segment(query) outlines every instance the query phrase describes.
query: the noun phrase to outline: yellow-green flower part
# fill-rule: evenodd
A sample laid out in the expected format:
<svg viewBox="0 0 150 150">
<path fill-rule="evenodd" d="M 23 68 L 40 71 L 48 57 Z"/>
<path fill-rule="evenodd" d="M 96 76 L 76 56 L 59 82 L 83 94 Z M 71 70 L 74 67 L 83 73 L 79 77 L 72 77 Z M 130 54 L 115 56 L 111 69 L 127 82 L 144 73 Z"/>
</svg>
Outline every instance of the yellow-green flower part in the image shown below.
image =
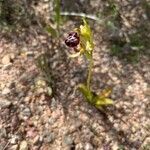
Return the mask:
<svg viewBox="0 0 150 150">
<path fill-rule="evenodd" d="M 88 24 L 84 18 L 83 21 L 84 24 L 80 26 L 80 34 L 81 38 L 80 36 L 81 40 L 81 44 L 82 44 L 84 49 L 90 53 L 92 52 L 94 48 L 93 37 L 92 32 L 89 25 Z"/>
<path fill-rule="evenodd" d="M 80 32 L 81 36 L 82 36 L 88 40 L 90 40 L 92 35 L 92 33 L 90 27 L 87 23 L 85 19 L 83 19 L 83 21 L 84 25 L 81 25 L 80 28 Z"/>
</svg>

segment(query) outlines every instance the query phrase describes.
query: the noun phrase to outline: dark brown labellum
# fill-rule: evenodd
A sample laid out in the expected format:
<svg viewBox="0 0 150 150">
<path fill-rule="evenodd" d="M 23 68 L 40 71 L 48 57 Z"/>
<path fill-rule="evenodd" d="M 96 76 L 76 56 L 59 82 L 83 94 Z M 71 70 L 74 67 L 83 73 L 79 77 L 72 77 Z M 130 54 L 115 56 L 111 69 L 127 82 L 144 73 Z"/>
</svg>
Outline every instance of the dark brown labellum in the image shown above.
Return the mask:
<svg viewBox="0 0 150 150">
<path fill-rule="evenodd" d="M 69 33 L 69 34 L 67 38 L 66 37 L 65 44 L 69 47 L 75 47 L 79 44 L 80 40 L 79 36 L 78 36 L 77 32 L 73 32 Z"/>
</svg>

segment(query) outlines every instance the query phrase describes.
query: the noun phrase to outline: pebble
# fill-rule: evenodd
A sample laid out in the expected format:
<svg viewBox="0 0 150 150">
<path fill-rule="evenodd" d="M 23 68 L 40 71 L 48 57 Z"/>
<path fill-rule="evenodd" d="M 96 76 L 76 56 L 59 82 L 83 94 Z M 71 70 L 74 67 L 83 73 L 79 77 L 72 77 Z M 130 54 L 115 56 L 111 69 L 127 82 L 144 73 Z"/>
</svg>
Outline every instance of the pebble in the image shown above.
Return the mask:
<svg viewBox="0 0 150 150">
<path fill-rule="evenodd" d="M 8 64 L 3 66 L 3 70 L 8 70 L 12 67 L 12 63 L 10 63 Z"/>
<path fill-rule="evenodd" d="M 13 130 L 17 128 L 19 124 L 19 119 L 17 115 L 14 115 L 12 118 L 11 122 L 11 126 Z"/>
<path fill-rule="evenodd" d="M 87 150 L 93 150 L 94 149 L 92 145 L 93 144 L 87 143 L 85 143 L 84 149 Z"/>
<path fill-rule="evenodd" d="M 69 136 L 65 136 L 64 139 L 64 143 L 67 145 L 72 145 L 73 143 L 73 139 Z"/>
<path fill-rule="evenodd" d="M 46 81 L 45 81 L 42 79 L 37 79 L 35 82 L 36 87 L 46 87 Z"/>
<path fill-rule="evenodd" d="M 89 141 L 90 141 L 93 136 L 94 136 L 93 131 L 92 133 L 90 129 L 86 127 L 83 131 L 83 132 L 85 136 L 84 138 Z"/>
<path fill-rule="evenodd" d="M 50 135 L 45 138 L 45 142 L 50 143 L 54 140 L 54 136 L 52 135 Z"/>
<path fill-rule="evenodd" d="M 32 51 L 28 51 L 24 54 L 28 57 L 34 57 L 34 52 Z"/>
<path fill-rule="evenodd" d="M 56 119 L 54 118 L 49 118 L 48 121 L 49 124 L 52 125 L 56 122 Z"/>
<path fill-rule="evenodd" d="M 8 88 L 4 88 L 2 91 L 2 95 L 6 95 L 10 93 L 12 91 Z"/>
<path fill-rule="evenodd" d="M 84 148 L 83 144 L 81 143 L 77 143 L 79 144 L 76 144 L 75 150 L 83 150 Z"/>
<path fill-rule="evenodd" d="M 15 82 L 11 82 L 6 85 L 9 89 L 12 89 L 16 87 L 16 83 Z"/>
<path fill-rule="evenodd" d="M 50 132 L 47 132 L 45 136 L 44 140 L 46 143 L 50 143 L 54 141 L 55 137 L 55 134 Z"/>
<path fill-rule="evenodd" d="M 80 119 L 84 122 L 85 122 L 89 121 L 89 118 L 87 114 L 80 114 L 79 119 Z"/>
<path fill-rule="evenodd" d="M 58 103 L 53 97 L 51 100 L 51 107 L 52 109 L 56 109 L 58 104 Z"/>
<path fill-rule="evenodd" d="M 4 137 L 7 137 L 6 129 L 4 128 L 0 128 L 0 139 Z"/>
<path fill-rule="evenodd" d="M 33 144 L 36 145 L 39 143 L 40 136 L 38 134 L 33 140 Z"/>
<path fill-rule="evenodd" d="M 26 134 L 26 136 L 33 139 L 35 136 L 36 138 L 37 133 L 34 127 L 33 128 L 29 128 Z"/>
<path fill-rule="evenodd" d="M 11 104 L 11 102 L 10 101 L 6 99 L 1 99 L 0 97 L 0 107 L 1 109 L 8 108 Z"/>
<path fill-rule="evenodd" d="M 75 121 L 77 122 L 73 122 L 75 123 L 69 127 L 69 132 L 72 133 L 74 132 L 82 126 L 82 123 L 79 121 Z"/>
<path fill-rule="evenodd" d="M 13 135 L 11 139 L 10 138 L 10 143 L 13 144 L 17 144 L 18 140 L 19 142 L 20 137 L 17 135 Z"/>
<path fill-rule="evenodd" d="M 18 145 L 17 144 L 12 146 L 11 145 L 10 150 L 18 150 Z"/>
<path fill-rule="evenodd" d="M 22 141 L 20 144 L 19 150 L 28 150 L 28 145 L 27 141 Z"/>
<path fill-rule="evenodd" d="M 31 116 L 31 112 L 30 108 L 26 107 L 27 108 L 23 109 L 19 116 L 21 119 L 26 120 Z"/>
<path fill-rule="evenodd" d="M 30 108 L 29 109 L 28 107 L 23 110 L 24 115 L 30 117 L 31 113 Z"/>
<path fill-rule="evenodd" d="M 49 0 L 44 0 L 44 2 L 49 2 Z"/>
<path fill-rule="evenodd" d="M 2 59 L 2 64 L 5 65 L 9 65 L 7 64 L 11 63 L 11 59 L 10 55 L 5 55 Z"/>
<path fill-rule="evenodd" d="M 47 92 L 50 97 L 52 94 L 52 89 L 49 85 L 49 87 L 47 87 Z"/>
</svg>

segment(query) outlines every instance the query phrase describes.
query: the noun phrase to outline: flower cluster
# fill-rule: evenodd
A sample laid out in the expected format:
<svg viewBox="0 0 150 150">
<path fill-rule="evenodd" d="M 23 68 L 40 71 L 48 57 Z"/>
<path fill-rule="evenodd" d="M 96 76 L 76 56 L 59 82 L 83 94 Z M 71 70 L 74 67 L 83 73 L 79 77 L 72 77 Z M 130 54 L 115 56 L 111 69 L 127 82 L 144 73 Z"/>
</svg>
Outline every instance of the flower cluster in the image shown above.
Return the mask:
<svg viewBox="0 0 150 150">
<path fill-rule="evenodd" d="M 94 49 L 93 36 L 91 30 L 85 19 L 83 19 L 83 22 L 84 24 L 80 26 L 81 27 L 75 29 L 74 32 L 69 33 L 68 37 L 66 38 L 65 43 L 68 47 L 74 48 L 74 49 L 76 53 L 70 55 L 70 57 L 74 58 L 75 57 L 79 56 L 83 54 L 85 54 L 87 58 L 90 58 L 92 55 L 93 47 Z"/>
</svg>

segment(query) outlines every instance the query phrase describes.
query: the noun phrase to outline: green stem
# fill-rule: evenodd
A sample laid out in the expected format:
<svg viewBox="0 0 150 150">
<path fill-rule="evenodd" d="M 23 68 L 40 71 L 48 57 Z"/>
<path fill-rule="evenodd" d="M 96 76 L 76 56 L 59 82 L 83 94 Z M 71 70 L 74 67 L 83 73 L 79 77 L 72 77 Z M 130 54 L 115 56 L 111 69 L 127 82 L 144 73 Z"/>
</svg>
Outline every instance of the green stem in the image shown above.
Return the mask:
<svg viewBox="0 0 150 150">
<path fill-rule="evenodd" d="M 93 61 L 92 55 L 89 61 L 89 66 L 87 80 L 87 87 L 90 91 L 90 85 L 92 73 Z"/>
<path fill-rule="evenodd" d="M 58 36 L 59 38 L 60 30 L 60 21 L 61 17 L 60 12 L 60 0 L 56 0 L 56 5 L 55 10 L 56 16 L 57 28 Z"/>
</svg>

